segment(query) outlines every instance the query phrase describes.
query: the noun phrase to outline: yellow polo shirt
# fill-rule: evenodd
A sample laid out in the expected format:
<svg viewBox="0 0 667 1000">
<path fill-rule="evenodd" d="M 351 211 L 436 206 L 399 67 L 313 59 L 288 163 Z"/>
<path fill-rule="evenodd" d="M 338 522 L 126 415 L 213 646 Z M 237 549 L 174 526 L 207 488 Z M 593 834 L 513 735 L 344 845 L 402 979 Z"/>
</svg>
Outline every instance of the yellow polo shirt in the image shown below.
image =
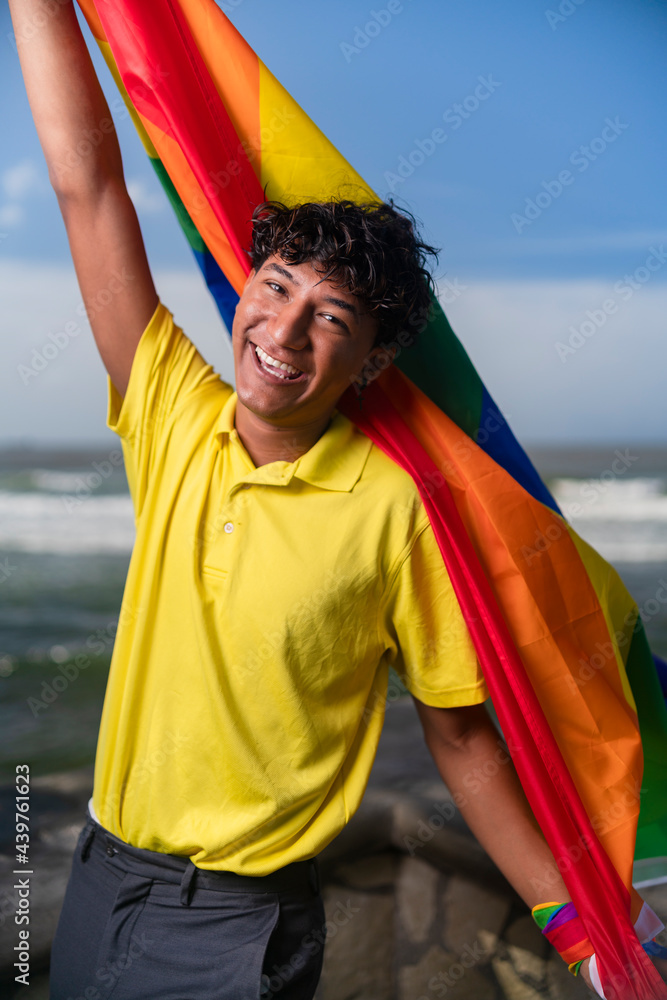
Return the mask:
<svg viewBox="0 0 667 1000">
<path fill-rule="evenodd" d="M 337 410 L 317 444 L 294 462 L 278 461 L 256 468 L 233 427 L 237 395 L 204 360 L 161 303 L 140 339 L 124 400 L 109 380 L 108 426 L 121 436 L 137 531 L 120 614 L 97 749 L 93 806 L 101 825 L 136 847 L 189 856 L 198 867 L 258 875 L 315 855 L 341 831 L 360 804 L 381 733 L 390 663 L 416 698 L 434 706 L 458 706 L 483 702 L 487 693 L 471 642 L 414 481 Z"/>
</svg>

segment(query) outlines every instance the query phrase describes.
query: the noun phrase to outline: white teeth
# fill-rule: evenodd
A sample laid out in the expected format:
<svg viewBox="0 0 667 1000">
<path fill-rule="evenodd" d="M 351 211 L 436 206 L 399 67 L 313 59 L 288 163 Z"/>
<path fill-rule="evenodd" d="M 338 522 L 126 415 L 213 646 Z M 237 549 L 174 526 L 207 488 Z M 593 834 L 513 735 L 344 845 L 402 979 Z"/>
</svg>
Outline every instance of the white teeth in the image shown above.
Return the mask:
<svg viewBox="0 0 667 1000">
<path fill-rule="evenodd" d="M 262 362 L 276 369 L 276 373 L 277 375 L 279 370 L 283 370 L 289 374 L 301 374 L 300 370 L 290 365 L 278 361 L 270 356 L 260 347 L 256 345 L 255 349 L 258 356 Z M 279 376 L 284 378 L 286 376 Z"/>
</svg>

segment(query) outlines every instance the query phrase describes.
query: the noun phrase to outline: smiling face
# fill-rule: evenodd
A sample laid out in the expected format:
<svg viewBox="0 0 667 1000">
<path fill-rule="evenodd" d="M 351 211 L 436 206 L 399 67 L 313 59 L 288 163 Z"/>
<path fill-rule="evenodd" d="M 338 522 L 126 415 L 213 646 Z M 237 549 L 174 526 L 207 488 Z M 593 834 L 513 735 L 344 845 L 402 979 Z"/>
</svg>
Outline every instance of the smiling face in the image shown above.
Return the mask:
<svg viewBox="0 0 667 1000">
<path fill-rule="evenodd" d="M 348 290 L 322 278 L 320 273 L 309 263 L 286 265 L 279 256 L 270 256 L 257 271 L 250 273 L 236 310 L 232 335 L 238 401 L 258 417 L 277 426 L 296 427 L 327 419 L 342 394 L 381 348 L 372 348 L 377 332 L 377 320 L 365 312 L 359 299 Z"/>
</svg>

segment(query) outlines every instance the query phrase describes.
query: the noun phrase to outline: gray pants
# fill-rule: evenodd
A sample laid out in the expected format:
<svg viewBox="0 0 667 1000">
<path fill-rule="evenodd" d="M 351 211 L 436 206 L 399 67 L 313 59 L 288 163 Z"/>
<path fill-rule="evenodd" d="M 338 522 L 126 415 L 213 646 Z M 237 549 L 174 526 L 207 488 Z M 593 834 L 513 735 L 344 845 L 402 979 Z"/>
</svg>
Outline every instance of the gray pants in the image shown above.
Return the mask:
<svg viewBox="0 0 667 1000">
<path fill-rule="evenodd" d="M 326 929 L 316 858 L 290 865 L 262 878 L 201 871 L 185 858 L 130 847 L 111 835 L 90 818 L 81 833 L 52 950 L 50 1000 L 274 1000 L 312 1000 L 321 972 Z"/>
</svg>

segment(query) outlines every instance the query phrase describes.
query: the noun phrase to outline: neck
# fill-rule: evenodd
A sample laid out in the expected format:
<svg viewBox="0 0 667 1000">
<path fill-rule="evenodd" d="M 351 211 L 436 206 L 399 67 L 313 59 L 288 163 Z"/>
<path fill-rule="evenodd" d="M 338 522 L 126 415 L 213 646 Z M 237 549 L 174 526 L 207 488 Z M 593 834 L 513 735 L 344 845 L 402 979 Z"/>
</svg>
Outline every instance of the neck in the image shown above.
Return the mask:
<svg viewBox="0 0 667 1000">
<path fill-rule="evenodd" d="M 248 409 L 241 401 L 237 400 L 235 424 L 238 435 L 256 467 L 278 461 L 292 462 L 308 451 L 319 439 L 328 427 L 331 417 L 330 413 L 320 417 L 315 421 L 297 426 L 281 426 L 270 423 Z"/>
</svg>

